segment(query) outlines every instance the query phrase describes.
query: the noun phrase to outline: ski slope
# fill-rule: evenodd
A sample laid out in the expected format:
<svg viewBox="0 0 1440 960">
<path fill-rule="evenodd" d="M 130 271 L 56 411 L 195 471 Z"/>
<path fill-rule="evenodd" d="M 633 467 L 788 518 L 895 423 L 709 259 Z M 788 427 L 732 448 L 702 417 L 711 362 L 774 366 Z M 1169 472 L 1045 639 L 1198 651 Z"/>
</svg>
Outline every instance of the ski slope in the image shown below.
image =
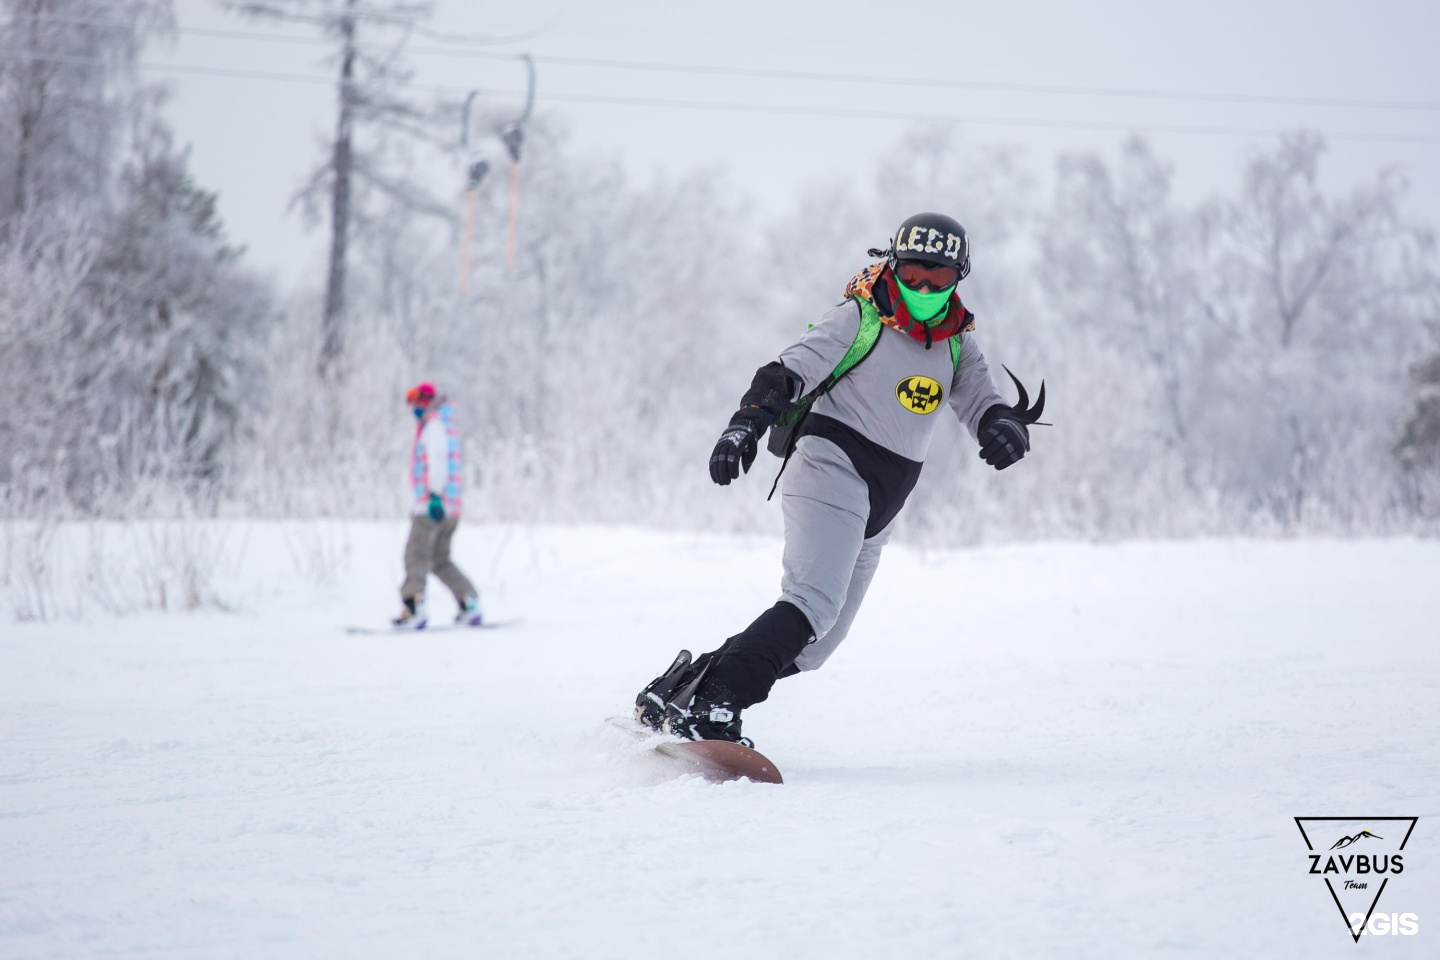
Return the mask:
<svg viewBox="0 0 1440 960">
<path fill-rule="evenodd" d="M 524 618 L 510 630 L 397 638 L 345 636 L 342 627 L 392 615 L 403 524 L 327 527 L 349 558 L 336 584 L 307 583 L 301 526 L 241 524 L 220 593 L 236 610 L 0 626 L 0 957 L 208 958 L 1063 957 L 1437 957 L 1440 943 L 1440 543 L 1413 540 L 1050 544 L 939 552 L 890 547 L 852 635 L 823 671 L 782 681 L 771 701 L 746 712 L 746 731 L 786 775 L 784 787 L 682 778 L 605 723 L 683 646 L 708 650 L 775 600 L 779 541 L 607 528 L 461 527 L 456 556 L 483 588 L 490 613 Z M 1354 944 L 1306 860 L 1293 816 L 1421 815 L 1382 909 L 1417 913 L 1420 933 Z M 432 612 L 448 618 L 452 602 L 436 593 Z"/>
</svg>

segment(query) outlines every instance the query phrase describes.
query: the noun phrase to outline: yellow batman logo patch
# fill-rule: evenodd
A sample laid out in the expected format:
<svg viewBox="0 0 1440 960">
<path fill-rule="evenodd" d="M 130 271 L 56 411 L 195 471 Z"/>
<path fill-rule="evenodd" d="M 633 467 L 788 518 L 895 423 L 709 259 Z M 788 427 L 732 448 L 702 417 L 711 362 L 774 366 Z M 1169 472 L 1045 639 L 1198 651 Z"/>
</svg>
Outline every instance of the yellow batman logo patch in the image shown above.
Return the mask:
<svg viewBox="0 0 1440 960">
<path fill-rule="evenodd" d="M 926 415 L 937 409 L 943 400 L 944 390 L 940 383 L 928 377 L 922 376 L 912 376 L 901 380 L 896 386 L 895 394 L 901 405 L 911 412 L 921 415 Z"/>
</svg>

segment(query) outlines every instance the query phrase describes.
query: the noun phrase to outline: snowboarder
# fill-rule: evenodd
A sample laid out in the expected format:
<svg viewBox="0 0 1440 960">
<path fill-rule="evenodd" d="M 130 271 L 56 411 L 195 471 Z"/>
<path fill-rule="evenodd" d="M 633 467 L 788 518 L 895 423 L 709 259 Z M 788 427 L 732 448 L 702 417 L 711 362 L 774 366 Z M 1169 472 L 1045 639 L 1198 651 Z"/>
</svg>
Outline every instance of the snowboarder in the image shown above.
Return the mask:
<svg viewBox="0 0 1440 960">
<path fill-rule="evenodd" d="M 404 555 L 406 576 L 400 590 L 403 608 L 393 625 L 405 629 L 425 629 L 428 619 L 425 591 L 428 574 L 432 572 L 453 592 L 459 607 L 455 622 L 478 627 L 482 621 L 478 591 L 450 557 L 451 544 L 460 519 L 463 477 L 460 439 L 455 424 L 453 405 L 427 381 L 408 389 L 405 399 L 418 422 L 411 452 L 409 477 L 412 499 L 412 520 Z"/>
<path fill-rule="evenodd" d="M 903 221 L 888 248 L 868 251 L 879 259 L 848 282 L 842 300 L 774 361 L 761 366 L 715 447 L 709 464 L 712 481 L 724 487 L 750 468 L 766 430 L 772 431 L 768 449 L 785 458 L 782 500 L 785 534 L 780 600 L 720 647 L 693 660 L 686 650 L 636 697 L 635 718 L 645 725 L 691 740 L 725 739 L 752 746 L 741 734 L 741 711 L 767 699 L 776 679 L 819 668 L 847 635 L 903 504 L 917 481 L 943 402 L 980 443 L 980 456 L 999 471 L 1015 463 L 1030 450 L 1028 426 L 1038 420 L 1044 405 L 1043 383 L 1033 409 L 1018 378 L 1019 406 L 1008 406 L 998 394 L 973 331 L 974 319 L 955 292 L 970 270 L 968 237 L 958 221 L 942 214 L 922 213 Z"/>
</svg>

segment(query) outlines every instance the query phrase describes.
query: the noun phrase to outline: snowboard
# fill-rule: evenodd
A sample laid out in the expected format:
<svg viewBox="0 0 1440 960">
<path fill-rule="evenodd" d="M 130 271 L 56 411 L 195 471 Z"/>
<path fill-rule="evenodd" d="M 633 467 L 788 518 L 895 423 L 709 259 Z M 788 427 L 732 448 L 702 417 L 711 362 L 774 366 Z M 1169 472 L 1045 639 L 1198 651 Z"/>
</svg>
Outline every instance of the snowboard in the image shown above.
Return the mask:
<svg viewBox="0 0 1440 960">
<path fill-rule="evenodd" d="M 347 626 L 345 632 L 352 635 L 429 635 L 427 634 L 497 629 L 512 626 L 520 622 L 519 618 L 513 618 L 489 621 L 485 621 L 478 625 L 471 625 L 454 623 L 432 624 L 418 630 L 391 626 L 370 627 L 366 626 Z"/>
<path fill-rule="evenodd" d="M 611 717 L 606 722 L 625 731 L 641 741 L 646 741 L 653 751 L 686 767 L 688 772 L 697 773 L 709 782 L 718 783 L 748 778 L 755 782 L 781 784 L 783 780 L 778 768 L 764 755 L 753 749 L 734 742 L 719 740 L 689 741 L 658 733 L 627 717 Z"/>
</svg>

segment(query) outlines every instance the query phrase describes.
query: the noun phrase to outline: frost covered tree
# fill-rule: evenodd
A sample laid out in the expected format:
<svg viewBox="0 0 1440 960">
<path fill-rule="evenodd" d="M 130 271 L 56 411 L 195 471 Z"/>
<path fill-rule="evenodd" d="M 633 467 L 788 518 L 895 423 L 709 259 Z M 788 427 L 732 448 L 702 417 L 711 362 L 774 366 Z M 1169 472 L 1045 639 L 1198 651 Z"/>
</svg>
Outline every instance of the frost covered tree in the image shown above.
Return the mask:
<svg viewBox="0 0 1440 960">
<path fill-rule="evenodd" d="M 215 208 L 215 196 L 196 185 L 167 127 L 150 117 L 135 139 L 133 156 L 120 175 L 120 202 L 87 284 L 93 305 L 83 336 L 89 358 L 107 358 L 84 372 L 85 397 L 105 404 L 92 412 L 92 422 L 132 433 L 132 442 L 118 446 L 142 454 L 157 450 L 167 463 L 121 465 L 121 474 L 167 470 L 179 481 L 208 483 L 218 478 L 226 448 L 241 426 L 246 407 L 256 402 L 263 375 L 259 350 L 273 317 L 267 290 L 235 266 L 240 252 L 226 242 Z"/>
<path fill-rule="evenodd" d="M 1440 465 L 1440 352 L 1415 366 L 1413 373 L 1415 389 L 1415 407 L 1407 423 L 1399 445 L 1401 454 L 1417 463 L 1434 468 Z"/>
<path fill-rule="evenodd" d="M 1403 470 L 1405 493 L 1409 505 L 1428 518 L 1440 517 L 1440 350 L 1415 365 L 1412 371 L 1413 406 L 1395 451 Z"/>
<path fill-rule="evenodd" d="M 1283 350 L 1293 346 L 1302 327 L 1334 316 L 1337 300 L 1348 301 L 1347 290 L 1366 300 L 1365 288 L 1388 279 L 1365 270 L 1367 255 L 1378 245 L 1394 239 L 1406 228 L 1399 222 L 1399 201 L 1405 188 L 1397 175 L 1388 173 L 1344 198 L 1331 199 L 1319 185 L 1319 165 L 1325 144 L 1316 134 L 1303 133 L 1285 137 L 1273 153 L 1256 155 L 1246 168 L 1240 197 L 1226 205 L 1225 225 L 1250 282 L 1256 319 L 1265 321 Z"/>
<path fill-rule="evenodd" d="M 1143 140 L 1133 139 L 1126 143 L 1114 169 L 1096 156 L 1064 157 L 1059 164 L 1056 202 L 1044 230 L 1041 279 L 1056 311 L 1066 313 L 1074 323 L 1073 332 L 1104 338 L 1110 348 L 1126 354 L 1127 377 L 1155 385 L 1146 407 L 1161 413 L 1157 427 L 1165 445 L 1184 445 L 1191 422 L 1190 399 L 1185 392 L 1200 337 L 1204 330 L 1193 272 L 1198 266 L 1191 224 L 1171 199 L 1172 169 Z"/>
<path fill-rule="evenodd" d="M 1214 207 L 1224 249 L 1216 274 L 1225 277 L 1239 337 L 1230 362 L 1247 384 L 1252 406 L 1245 418 L 1233 411 L 1233 428 L 1251 438 L 1248 448 L 1235 451 L 1234 462 L 1251 464 L 1251 483 L 1264 483 L 1261 498 L 1291 516 L 1319 496 L 1343 513 L 1394 485 L 1394 463 L 1388 453 L 1398 438 L 1407 412 L 1407 372 L 1426 341 L 1426 325 L 1435 319 L 1438 291 L 1433 239 L 1403 215 L 1406 181 L 1390 170 L 1337 196 L 1321 187 L 1319 171 L 1325 143 L 1317 136 L 1303 133 L 1285 137 L 1272 151 L 1255 154 L 1246 168 L 1238 196 Z"/>
<path fill-rule="evenodd" d="M 145 38 L 170 28 L 171 14 L 169 0 L 6 0 L 0 7 L 0 42 L 7 54 L 0 62 L 0 219 L 8 220 L 59 198 L 101 197 L 112 174 L 127 118 L 140 91 L 132 68 Z"/>
<path fill-rule="evenodd" d="M 360 3 L 356 0 L 221 0 L 221 6 L 247 18 L 313 26 L 335 43 L 336 107 L 334 130 L 321 159 L 294 198 L 313 219 L 327 216 L 330 234 L 318 363 L 320 375 L 331 382 L 340 377 L 345 345 L 353 241 L 368 240 L 382 247 L 393 243 L 397 224 L 403 234 L 407 217 L 421 213 L 447 222 L 453 218 L 450 208 L 429 193 L 412 173 L 416 145 L 440 146 L 457 115 L 452 105 L 423 105 L 407 91 L 412 75 L 400 57 L 410 29 L 429 15 L 433 6 L 427 2 Z"/>
<path fill-rule="evenodd" d="M 242 420 L 242 408 L 257 395 L 263 372 L 255 354 L 269 320 L 268 294 L 237 265 L 238 252 L 225 242 L 211 196 L 192 181 L 186 159 L 161 118 L 162 92 L 138 80 L 136 65 L 141 48 L 170 22 L 169 2 L 100 3 L 89 0 L 8 0 L 4 25 L 7 47 L 22 53 L 0 63 L 0 115 L 12 136 L 0 140 L 1 198 L 9 200 L 0 217 L 0 269 L 8 281 L 0 307 L 0 472 L 11 498 L 101 513 L 118 510 L 154 480 L 194 494 L 214 489 Z"/>
</svg>

